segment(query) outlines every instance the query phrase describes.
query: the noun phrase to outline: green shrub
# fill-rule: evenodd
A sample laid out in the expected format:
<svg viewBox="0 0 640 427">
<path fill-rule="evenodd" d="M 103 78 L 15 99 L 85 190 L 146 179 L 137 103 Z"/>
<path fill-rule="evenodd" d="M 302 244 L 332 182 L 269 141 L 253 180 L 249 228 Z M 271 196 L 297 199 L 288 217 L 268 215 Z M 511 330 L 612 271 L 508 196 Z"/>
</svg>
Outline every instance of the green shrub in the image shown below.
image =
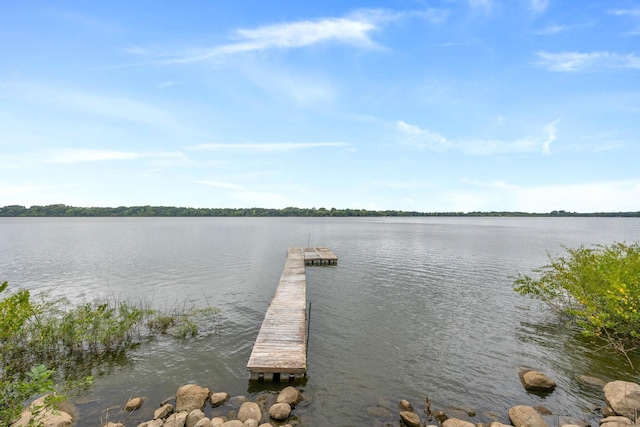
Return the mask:
<svg viewBox="0 0 640 427">
<path fill-rule="evenodd" d="M 597 245 L 590 248 L 566 249 L 568 256 L 551 259 L 549 264 L 534 271 L 540 276 L 536 279 L 526 275 L 518 274 L 514 281 L 516 291 L 543 301 L 560 314 L 574 319 L 581 328 L 585 335 L 598 337 L 606 341 L 611 347 L 625 355 L 631 365 L 629 353 L 635 349 L 640 340 L 640 243 L 633 244 L 615 243 L 608 245 Z"/>
</svg>

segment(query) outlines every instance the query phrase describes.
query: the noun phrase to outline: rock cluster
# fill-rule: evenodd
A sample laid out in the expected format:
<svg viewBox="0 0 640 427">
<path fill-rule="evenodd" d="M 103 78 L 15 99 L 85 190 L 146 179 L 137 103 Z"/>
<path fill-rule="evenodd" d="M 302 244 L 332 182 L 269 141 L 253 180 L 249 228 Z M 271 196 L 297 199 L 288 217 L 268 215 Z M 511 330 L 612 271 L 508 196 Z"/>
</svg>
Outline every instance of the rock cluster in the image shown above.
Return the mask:
<svg viewBox="0 0 640 427">
<path fill-rule="evenodd" d="M 280 392 L 275 399 L 263 398 L 253 402 L 243 397 L 232 398 L 225 392 L 212 392 L 208 389 L 194 384 L 189 384 L 179 387 L 175 396 L 175 407 L 170 403 L 165 403 L 159 406 L 153 413 L 153 419 L 139 424 L 138 427 L 273 427 L 271 421 L 277 422 L 279 426 L 291 426 L 287 424 L 281 424 L 288 420 L 296 404 L 302 400 L 301 395 L 297 389 L 291 386 L 287 387 Z M 232 411 L 225 416 L 220 416 L 208 418 L 203 411 L 209 404 L 210 408 L 218 407 L 230 401 L 241 405 L 236 413 Z M 129 401 L 125 407 L 129 410 L 137 410 L 144 403 L 144 399 L 136 398 Z M 124 424 L 110 422 L 105 427 L 125 427 Z"/>
<path fill-rule="evenodd" d="M 608 406 L 602 409 L 603 418 L 599 422 L 600 427 L 640 427 L 640 385 L 635 383 L 620 381 L 614 381 L 604 384 L 604 398 Z M 398 405 L 399 411 L 400 425 L 408 427 L 437 427 L 428 423 L 432 421 L 438 423 L 443 427 L 511 427 L 498 422 L 493 422 L 489 424 L 477 424 L 460 418 L 449 418 L 441 411 L 431 413 L 428 402 L 425 412 L 429 412 L 424 420 L 412 409 L 412 405 L 403 399 Z M 550 427 L 543 417 L 551 414 L 540 408 L 523 405 L 513 406 L 508 411 L 508 417 L 513 427 Z M 522 374 L 523 384 L 527 390 L 546 391 L 552 390 L 556 387 L 555 383 L 542 374 L 536 372 L 534 375 L 529 375 L 526 383 Z M 574 419 L 575 423 L 552 423 L 561 427 L 584 427 L 590 424 Z M 532 379 L 535 385 L 531 387 L 527 382 Z"/>
<path fill-rule="evenodd" d="M 175 397 L 164 402 L 153 412 L 153 419 L 137 424 L 137 427 L 286 427 L 299 424 L 291 412 L 304 399 L 298 390 L 292 385 L 277 393 L 260 394 L 252 401 L 243 396 L 231 397 L 225 392 L 212 392 L 208 389 L 194 384 L 188 384 L 178 388 Z M 378 420 L 373 425 L 416 427 L 437 427 L 511 427 L 497 422 L 486 424 L 476 424 L 464 418 L 476 416 L 475 411 L 467 408 L 450 408 L 452 415 L 461 415 L 449 417 L 442 411 L 431 411 L 430 403 L 427 398 L 423 417 L 415 411 L 411 402 L 403 399 L 399 402 L 395 413 L 385 405 L 367 408 L 368 415 Z M 614 381 L 605 384 L 603 388 L 605 402 L 608 406 L 601 410 L 600 427 L 640 427 L 640 385 L 632 382 Z M 552 414 L 546 408 L 519 405 L 508 409 L 508 417 L 513 427 L 551 427 L 545 418 Z M 72 427 L 72 411 L 59 410 L 42 414 L 43 418 L 38 419 L 47 427 Z M 590 424 L 581 420 L 564 420 L 558 418 L 552 420 L 551 426 L 572 427 L 586 427 Z M 143 398 L 132 398 L 123 406 L 124 411 L 136 411 L 146 404 Z M 222 409 L 226 403 L 239 410 L 229 412 L 224 416 L 214 416 L 216 409 Z M 537 374 L 527 376 L 536 378 L 535 382 L 547 384 L 547 391 L 556 387 Z M 26 426 L 30 419 L 25 411 L 22 418 L 11 427 Z M 108 422 L 104 427 L 126 427 L 123 423 Z M 525 388 L 529 389 L 525 383 L 525 375 L 521 374 Z M 539 384 L 532 390 L 540 390 Z M 495 419 L 501 418 L 499 414 L 495 414 Z M 204 410 L 210 414 L 210 418 L 206 416 Z M 35 401 L 34 406 L 42 402 Z"/>
</svg>

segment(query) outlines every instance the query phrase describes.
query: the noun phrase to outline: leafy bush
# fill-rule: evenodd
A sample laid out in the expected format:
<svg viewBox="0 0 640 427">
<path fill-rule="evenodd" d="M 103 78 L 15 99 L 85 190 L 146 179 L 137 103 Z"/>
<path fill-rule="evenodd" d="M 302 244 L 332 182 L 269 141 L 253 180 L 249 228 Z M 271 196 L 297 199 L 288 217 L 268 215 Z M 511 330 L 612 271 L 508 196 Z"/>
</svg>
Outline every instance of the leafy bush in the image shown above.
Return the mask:
<svg viewBox="0 0 640 427">
<path fill-rule="evenodd" d="M 539 274 L 539 278 L 535 279 L 527 275 L 518 274 L 514 281 L 516 292 L 541 300 L 561 315 L 575 319 L 585 335 L 598 337 L 606 341 L 611 347 L 625 355 L 630 364 L 629 352 L 634 351 L 640 340 L 640 243 L 636 242 L 632 244 L 616 243 L 609 245 L 599 245 L 589 248 L 566 249 L 568 256 L 551 259 L 549 264 L 534 271 Z"/>
</svg>

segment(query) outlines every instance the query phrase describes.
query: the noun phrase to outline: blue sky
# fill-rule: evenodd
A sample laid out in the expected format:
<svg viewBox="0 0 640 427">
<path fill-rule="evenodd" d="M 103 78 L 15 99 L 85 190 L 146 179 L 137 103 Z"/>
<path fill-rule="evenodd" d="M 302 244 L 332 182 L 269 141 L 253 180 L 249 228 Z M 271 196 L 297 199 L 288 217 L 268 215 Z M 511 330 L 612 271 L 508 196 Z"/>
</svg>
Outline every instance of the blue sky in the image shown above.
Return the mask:
<svg viewBox="0 0 640 427">
<path fill-rule="evenodd" d="M 36 1 L 0 2 L 0 205 L 19 204 L 28 206 L 61 203 L 78 206 L 166 205 L 200 207 L 321 207 L 439 211 L 640 211 L 640 0 L 580 0 L 296 1 Z"/>
</svg>

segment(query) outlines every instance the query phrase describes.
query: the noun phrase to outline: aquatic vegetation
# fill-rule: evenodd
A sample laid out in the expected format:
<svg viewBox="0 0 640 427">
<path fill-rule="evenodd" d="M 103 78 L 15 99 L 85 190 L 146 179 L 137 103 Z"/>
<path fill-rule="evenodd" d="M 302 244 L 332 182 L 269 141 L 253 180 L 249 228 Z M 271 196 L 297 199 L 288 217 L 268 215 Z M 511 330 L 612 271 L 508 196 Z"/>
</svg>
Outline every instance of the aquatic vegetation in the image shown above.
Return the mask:
<svg viewBox="0 0 640 427">
<path fill-rule="evenodd" d="M 33 299 L 28 290 L 21 289 L 0 300 L 0 424 L 8 423 L 19 414 L 25 401 L 37 394 L 59 390 L 67 391 L 88 386 L 92 380 L 91 371 L 117 358 L 144 341 L 158 334 L 164 334 L 180 339 L 199 336 L 199 322 L 217 322 L 216 316 L 219 310 L 213 308 L 197 309 L 183 304 L 180 308 L 165 312 L 151 309 L 142 304 L 135 304 L 125 301 L 96 301 L 74 306 L 64 299 L 52 300 L 46 294 Z M 0 287 L 0 292 L 5 291 L 9 285 L 5 281 Z M 54 379 L 63 382 L 59 387 L 54 386 Z M 207 331 L 216 329 L 207 327 Z"/>
<path fill-rule="evenodd" d="M 598 245 L 590 248 L 582 247 L 577 249 L 565 248 L 569 256 L 551 259 L 549 264 L 534 271 L 539 274 L 539 278 L 535 279 L 528 275 L 518 274 L 514 281 L 516 291 L 542 301 L 559 314 L 575 320 L 585 335 L 602 339 L 608 346 L 625 355 L 629 364 L 633 367 L 629 354 L 637 348 L 640 338 L 640 242 L 631 244 L 615 243 L 608 245 Z"/>
</svg>

